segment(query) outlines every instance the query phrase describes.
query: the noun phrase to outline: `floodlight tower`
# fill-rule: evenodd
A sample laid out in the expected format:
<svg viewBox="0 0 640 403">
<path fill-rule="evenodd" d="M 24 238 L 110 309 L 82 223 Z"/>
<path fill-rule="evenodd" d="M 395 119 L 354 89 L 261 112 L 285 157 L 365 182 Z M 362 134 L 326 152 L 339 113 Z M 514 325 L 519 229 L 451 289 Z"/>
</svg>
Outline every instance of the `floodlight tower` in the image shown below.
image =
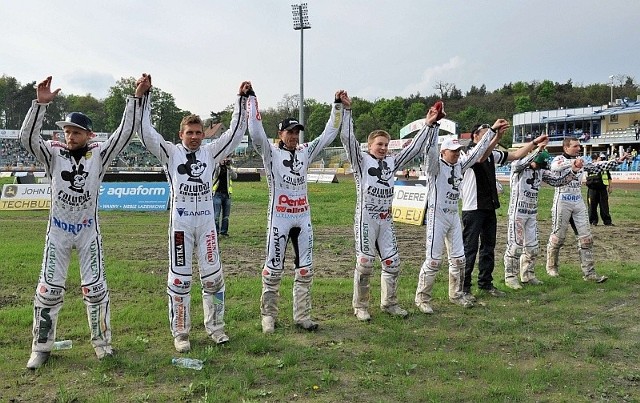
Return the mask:
<svg viewBox="0 0 640 403">
<path fill-rule="evenodd" d="M 610 106 L 613 105 L 613 93 L 614 79 L 614 75 L 610 75 L 609 78 L 611 80 L 610 83 L 611 92 L 610 93 Z"/>
<path fill-rule="evenodd" d="M 309 21 L 307 3 L 293 4 L 292 7 L 294 30 L 299 30 L 301 35 L 300 38 L 300 84 L 299 107 L 299 120 L 300 124 L 304 125 L 304 93 L 303 89 L 304 85 L 303 76 L 303 51 L 304 47 L 303 33 L 305 29 L 310 29 L 311 27 Z M 304 142 L 304 132 L 301 131 L 299 141 L 300 143 Z"/>
</svg>

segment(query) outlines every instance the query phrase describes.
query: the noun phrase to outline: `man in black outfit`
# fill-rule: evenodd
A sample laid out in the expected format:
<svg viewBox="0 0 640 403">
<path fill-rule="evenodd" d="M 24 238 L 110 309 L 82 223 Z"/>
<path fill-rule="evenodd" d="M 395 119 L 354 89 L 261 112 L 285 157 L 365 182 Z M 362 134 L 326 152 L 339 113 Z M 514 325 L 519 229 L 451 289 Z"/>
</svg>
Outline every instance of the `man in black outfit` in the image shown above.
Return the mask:
<svg viewBox="0 0 640 403">
<path fill-rule="evenodd" d="M 495 247 L 497 231 L 497 222 L 496 211 L 500 206 L 496 182 L 495 166 L 522 158 L 531 152 L 545 136 L 539 136 L 519 149 L 513 152 L 500 151 L 494 148 L 510 126 L 506 125 L 499 130 L 488 150 L 480 160 L 465 172 L 461 187 L 462 207 L 463 238 L 466 262 L 463 292 L 466 299 L 476 301 L 471 292 L 472 275 L 478 253 L 478 289 L 495 297 L 501 297 L 507 294 L 494 286 L 492 274 L 495 266 Z M 474 126 L 471 132 L 473 141 L 471 148 L 479 141 L 487 130 L 490 130 L 490 125 L 485 124 Z"/>
</svg>

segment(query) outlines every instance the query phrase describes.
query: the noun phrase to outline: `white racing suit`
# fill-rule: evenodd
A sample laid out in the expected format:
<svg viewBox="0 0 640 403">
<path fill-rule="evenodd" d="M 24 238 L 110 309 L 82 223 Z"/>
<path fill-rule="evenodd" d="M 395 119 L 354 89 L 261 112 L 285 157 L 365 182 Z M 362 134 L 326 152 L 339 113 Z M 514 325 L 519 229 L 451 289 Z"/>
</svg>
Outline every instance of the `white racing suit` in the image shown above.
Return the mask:
<svg viewBox="0 0 640 403">
<path fill-rule="evenodd" d="M 595 274 L 595 263 L 593 255 L 593 239 L 591 233 L 586 206 L 582 196 L 581 187 L 585 173 L 598 174 L 606 170 L 610 170 L 618 166 L 617 161 L 605 161 L 607 162 L 586 163 L 574 179 L 566 185 L 556 188 L 552 209 L 552 229 L 547 246 L 547 257 L 546 268 L 548 272 L 557 272 L 559 260 L 559 251 L 564 243 L 570 220 L 573 217 L 577 232 L 578 248 L 582 271 L 584 276 L 590 276 Z M 574 158 L 563 154 L 554 158 L 549 166 L 552 171 L 561 171 L 571 167 Z"/>
<path fill-rule="evenodd" d="M 150 119 L 150 98 L 146 97 L 140 134 L 140 138 L 145 147 L 161 161 L 171 189 L 169 239 L 169 267 L 167 287 L 170 327 L 173 337 L 188 335 L 191 328 L 190 301 L 190 293 L 192 282 L 192 260 L 194 252 L 197 256 L 202 292 L 202 298 L 204 313 L 204 325 L 209 337 L 215 332 L 224 329 L 225 285 L 218 247 L 218 239 L 215 226 L 212 184 L 214 172 L 222 159 L 232 152 L 240 142 L 246 130 L 246 97 L 238 96 L 236 100 L 229 129 L 217 139 L 200 147 L 195 151 L 188 150 L 183 144 L 173 144 L 167 141 L 152 127 Z"/>
<path fill-rule="evenodd" d="M 540 151 L 537 147 L 536 150 L 523 158 L 512 162 L 511 167 L 510 187 L 511 187 L 508 215 L 509 219 L 507 237 L 507 247 L 504 255 L 505 275 L 505 281 L 518 278 L 525 283 L 536 278 L 534 270 L 537 256 L 539 252 L 539 246 L 537 220 L 538 198 L 539 189 L 543 181 L 552 186 L 556 187 L 565 185 L 573 180 L 575 176 L 570 167 L 560 172 L 554 172 L 547 169 L 532 169 L 530 165 Z"/>
<path fill-rule="evenodd" d="M 381 274 L 381 308 L 383 309 L 398 305 L 397 296 L 397 286 L 400 264 L 395 229 L 391 210 L 394 194 L 395 171 L 400 170 L 426 147 L 437 147 L 439 125 L 430 126 L 426 125 L 420 130 L 411 143 L 394 156 L 386 156 L 382 161 L 367 152 L 361 151 L 353 129 L 353 123 L 350 111 L 345 111 L 345 119 L 342 126 L 341 139 L 353 169 L 357 196 L 354 229 L 355 234 L 356 266 L 354 272 L 354 288 L 352 305 L 354 309 L 368 309 L 370 296 L 370 280 L 376 255 L 380 258 L 382 267 Z M 434 145 L 433 138 L 437 139 Z"/>
<path fill-rule="evenodd" d="M 293 289 L 293 321 L 298 324 L 311 319 L 311 288 L 313 276 L 312 254 L 313 236 L 307 193 L 307 171 L 311 162 L 325 146 L 331 143 L 339 132 L 342 119 L 342 103 L 333 103 L 330 117 L 322 134 L 310 142 L 298 145 L 295 151 L 290 151 L 277 144 L 271 142 L 264 131 L 255 96 L 250 96 L 248 102 L 249 130 L 255 150 L 262 156 L 269 190 L 269 206 L 267 212 L 267 237 L 266 246 L 267 254 L 262 273 L 261 313 L 263 317 L 277 318 L 279 289 L 283 272 L 285 252 L 288 241 L 291 240 L 295 255 L 294 267 L 295 273 Z"/>
<path fill-rule="evenodd" d="M 110 306 L 109 293 L 105 276 L 103 250 L 98 218 L 98 198 L 102 179 L 115 156 L 125 148 L 139 125 L 141 108 L 140 98 L 128 97 L 123 118 L 117 130 L 104 142 L 89 143 L 84 150 L 70 151 L 64 143 L 42 139 L 40 133 L 47 105 L 33 101 L 20 132 L 21 144 L 45 166 L 47 176 L 51 183 L 51 206 L 46 236 L 42 268 L 35 294 L 34 303 L 32 352 L 50 352 L 56 337 L 56 328 L 59 312 L 63 304 L 67 276 L 72 249 L 78 249 L 82 293 L 91 332 L 91 342 L 94 348 L 111 347 Z"/>
<path fill-rule="evenodd" d="M 460 156 L 459 161 L 453 166 L 438 156 L 437 137 L 433 137 L 433 142 L 427 150 L 426 159 L 426 171 L 428 194 L 426 217 L 426 259 L 421 266 L 415 298 L 416 305 L 424 304 L 429 305 L 432 297 L 432 291 L 436 276 L 446 247 L 448 255 L 449 267 L 449 299 L 454 302 L 459 301 L 463 298 L 463 289 L 465 262 L 465 258 L 460 217 L 458 211 L 458 201 L 460 197 L 460 187 L 464 172 L 479 160 L 487 150 L 496 132 L 489 130 L 479 143 L 468 153 Z"/>
</svg>

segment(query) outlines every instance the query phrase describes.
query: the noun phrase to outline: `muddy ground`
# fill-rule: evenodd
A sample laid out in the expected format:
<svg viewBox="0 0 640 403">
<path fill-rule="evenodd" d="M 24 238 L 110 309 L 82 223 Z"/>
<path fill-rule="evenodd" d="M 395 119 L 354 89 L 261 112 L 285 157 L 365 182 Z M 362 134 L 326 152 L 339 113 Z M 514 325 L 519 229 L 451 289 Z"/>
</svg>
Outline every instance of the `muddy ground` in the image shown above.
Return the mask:
<svg viewBox="0 0 640 403">
<path fill-rule="evenodd" d="M 335 228 L 314 228 L 314 266 L 317 277 L 351 277 L 355 260 L 353 228 L 349 226 Z M 625 225 L 609 226 L 598 225 L 592 228 L 596 264 L 604 262 L 640 262 L 638 255 L 640 248 L 640 219 L 630 224 L 628 219 Z M 260 241 L 255 245 L 248 244 L 238 245 L 234 242 L 226 242 L 222 238 L 220 247 L 226 275 L 257 275 L 256 261 L 261 262 L 264 258 L 264 232 L 257 234 L 244 234 L 257 237 Z M 400 254 L 403 268 L 407 266 L 419 268 L 425 257 L 425 227 L 401 223 L 397 223 L 396 228 Z M 507 217 L 498 217 L 498 225 L 496 249 L 496 270 L 493 278 L 500 279 L 503 275 L 503 256 L 506 245 Z M 540 252 L 536 269 L 538 273 L 544 271 L 544 265 L 546 245 L 551 229 L 551 220 L 544 220 L 538 222 L 539 230 Z M 573 263 L 578 264 L 577 241 L 570 230 L 560 256 L 561 270 L 564 263 Z M 637 189 L 640 185 L 617 184 L 616 189 L 629 188 Z M 288 262 L 292 262 L 290 247 L 287 253 Z M 342 233 L 344 237 L 336 237 L 336 233 Z M 375 269 L 379 273 L 379 263 Z"/>
</svg>

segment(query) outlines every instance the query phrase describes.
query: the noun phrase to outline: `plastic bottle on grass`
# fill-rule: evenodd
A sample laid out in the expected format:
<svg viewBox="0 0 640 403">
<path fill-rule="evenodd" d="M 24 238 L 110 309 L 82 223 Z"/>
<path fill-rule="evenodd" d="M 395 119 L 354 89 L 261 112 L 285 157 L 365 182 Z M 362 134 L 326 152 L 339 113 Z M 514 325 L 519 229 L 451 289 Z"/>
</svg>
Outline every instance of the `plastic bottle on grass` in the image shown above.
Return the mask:
<svg viewBox="0 0 640 403">
<path fill-rule="evenodd" d="M 58 341 L 54 342 L 53 346 L 53 350 L 64 350 L 71 349 L 72 347 L 72 340 L 60 340 L 62 341 Z"/>
<path fill-rule="evenodd" d="M 197 370 L 201 370 L 203 367 L 203 361 L 197 359 L 181 357 L 179 358 L 173 358 L 172 360 L 172 364 L 178 367 L 185 368 L 187 368 Z"/>
</svg>

